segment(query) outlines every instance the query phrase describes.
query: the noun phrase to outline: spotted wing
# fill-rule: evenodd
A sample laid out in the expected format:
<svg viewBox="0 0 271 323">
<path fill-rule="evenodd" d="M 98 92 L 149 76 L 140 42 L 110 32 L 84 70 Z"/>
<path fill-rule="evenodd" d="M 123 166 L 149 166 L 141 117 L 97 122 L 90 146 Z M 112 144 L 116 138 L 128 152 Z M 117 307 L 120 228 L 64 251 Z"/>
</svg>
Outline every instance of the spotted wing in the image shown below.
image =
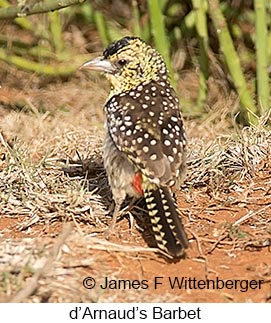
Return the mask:
<svg viewBox="0 0 271 323">
<path fill-rule="evenodd" d="M 118 149 L 127 155 L 140 171 L 151 180 L 158 183 L 166 183 L 178 176 L 178 172 L 183 160 L 184 148 L 186 143 L 183 123 L 180 112 L 178 99 L 174 90 L 166 81 L 162 80 L 157 82 L 153 81 L 145 85 L 140 85 L 132 91 L 113 96 L 106 104 L 106 112 L 111 136 Z"/>
</svg>

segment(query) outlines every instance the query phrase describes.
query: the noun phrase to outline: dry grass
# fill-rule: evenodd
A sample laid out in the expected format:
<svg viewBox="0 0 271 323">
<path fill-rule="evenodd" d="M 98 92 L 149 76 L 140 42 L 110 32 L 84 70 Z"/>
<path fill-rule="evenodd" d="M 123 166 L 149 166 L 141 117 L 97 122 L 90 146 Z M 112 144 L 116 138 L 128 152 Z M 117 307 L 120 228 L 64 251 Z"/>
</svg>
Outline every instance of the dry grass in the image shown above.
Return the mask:
<svg viewBox="0 0 271 323">
<path fill-rule="evenodd" d="M 90 225 L 103 226 L 103 221 L 107 212 L 106 208 L 110 203 L 111 199 L 104 170 L 102 164 L 101 148 L 102 142 L 102 130 L 97 130 L 98 136 L 92 131 L 80 130 L 82 131 L 67 131 L 62 134 L 51 138 L 37 139 L 33 142 L 27 144 L 19 139 L 11 144 L 1 135 L 1 152 L 2 160 L 0 178 L 1 201 L 0 205 L 2 214 L 8 217 L 21 217 L 20 230 L 24 230 L 34 224 L 44 224 L 57 221 L 63 222 L 74 220 Z M 268 162 L 271 155 L 271 137 L 270 132 L 261 128 L 246 128 L 237 136 L 219 137 L 215 140 L 210 141 L 194 138 L 190 141 L 188 160 L 188 175 L 183 188 L 208 187 L 209 194 L 216 195 L 220 192 L 231 191 L 241 191 L 248 182 L 252 182 L 257 173 L 264 167 L 268 167 L 264 163 Z M 43 127 L 47 126 L 45 120 Z"/>
<path fill-rule="evenodd" d="M 187 181 L 187 185 L 199 186 L 200 185 L 208 185 L 210 189 L 214 191 L 221 190 L 237 185 L 243 180 L 252 180 L 262 166 L 265 161 L 268 161 L 271 155 L 271 136 L 270 131 L 260 126 L 257 128 L 247 127 L 242 130 L 239 134 L 235 133 L 229 136 L 220 136 L 211 141 L 204 141 L 193 138 L 190 143 L 188 160 L 189 170 Z"/>
<path fill-rule="evenodd" d="M 97 225 L 103 217 L 106 212 L 101 202 L 101 198 L 97 193 L 98 190 L 97 185 L 99 178 L 103 172 L 100 159 L 97 159 L 99 141 L 94 141 L 94 137 L 85 132 L 81 133 L 68 133 L 62 137 L 62 145 L 60 144 L 60 138 L 56 138 L 56 146 L 50 145 L 52 151 L 46 156 L 36 162 L 31 159 L 27 148 L 15 142 L 12 148 L 6 144 L 3 153 L 5 159 L 2 164 L 1 181 L 0 187 L 1 191 L 1 212 L 7 216 L 12 217 L 16 216 L 23 217 L 18 230 L 23 230 L 36 223 L 44 224 L 49 222 L 60 221 L 68 221 L 78 218 L 83 222 Z M 76 166 L 68 167 L 67 163 L 70 157 L 71 142 L 76 143 L 77 147 L 73 147 L 75 154 L 83 140 L 89 155 L 85 155 L 86 160 L 88 160 L 89 165 L 95 164 L 96 169 L 91 169 L 92 180 L 88 181 L 89 173 L 79 160 L 78 164 L 84 171 L 84 176 L 78 176 L 72 169 Z M 79 154 L 85 154 L 81 150 Z M 65 152 L 63 150 L 67 148 Z"/>
</svg>

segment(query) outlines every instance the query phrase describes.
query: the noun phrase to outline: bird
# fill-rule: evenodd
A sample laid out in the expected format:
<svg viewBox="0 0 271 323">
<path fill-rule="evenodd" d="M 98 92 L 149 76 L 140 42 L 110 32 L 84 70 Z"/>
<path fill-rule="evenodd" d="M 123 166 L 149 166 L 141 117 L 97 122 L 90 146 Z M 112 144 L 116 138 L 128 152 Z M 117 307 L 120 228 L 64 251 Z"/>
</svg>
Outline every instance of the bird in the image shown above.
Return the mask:
<svg viewBox="0 0 271 323">
<path fill-rule="evenodd" d="M 183 257 L 188 246 L 188 240 L 174 195 L 184 181 L 186 170 L 186 152 L 187 142 L 184 124 L 177 95 L 170 82 L 169 73 L 163 58 L 157 50 L 137 36 L 126 36 L 109 44 L 102 55 L 89 60 L 81 65 L 80 69 L 102 72 L 112 85 L 104 107 L 105 121 L 105 137 L 103 145 L 103 162 L 111 189 L 115 205 L 110 228 L 114 228 L 123 202 L 127 196 L 145 199 L 147 212 L 158 248 L 172 258 Z"/>
</svg>

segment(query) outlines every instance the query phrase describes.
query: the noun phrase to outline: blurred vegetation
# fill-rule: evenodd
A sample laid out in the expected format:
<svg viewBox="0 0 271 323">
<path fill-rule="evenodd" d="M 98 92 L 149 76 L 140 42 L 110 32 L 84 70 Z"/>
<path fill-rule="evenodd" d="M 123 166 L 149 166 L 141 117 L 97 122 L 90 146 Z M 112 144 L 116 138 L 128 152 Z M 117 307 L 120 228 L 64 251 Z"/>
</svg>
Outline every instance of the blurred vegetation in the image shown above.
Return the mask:
<svg viewBox="0 0 271 323">
<path fill-rule="evenodd" d="M 98 52 L 110 42 L 127 35 L 137 35 L 157 48 L 165 59 L 173 80 L 177 84 L 183 69 L 197 71 L 198 75 L 198 91 L 197 100 L 191 103 L 193 110 L 191 115 L 200 117 L 204 113 L 208 97 L 209 81 L 215 72 L 228 89 L 234 89 L 238 95 L 240 102 L 237 119 L 243 124 L 257 124 L 260 116 L 270 110 L 271 37 L 271 0 L 211 0 L 180 0 L 107 0 L 65 1 L 68 8 L 30 16 L 34 1 L 0 0 L 0 45 L 0 60 L 24 70 L 52 76 L 71 75 L 88 56 L 87 52 Z M 4 21 L 6 10 L 13 11 L 21 14 Z M 60 1 L 44 0 L 44 3 L 51 5 Z"/>
</svg>

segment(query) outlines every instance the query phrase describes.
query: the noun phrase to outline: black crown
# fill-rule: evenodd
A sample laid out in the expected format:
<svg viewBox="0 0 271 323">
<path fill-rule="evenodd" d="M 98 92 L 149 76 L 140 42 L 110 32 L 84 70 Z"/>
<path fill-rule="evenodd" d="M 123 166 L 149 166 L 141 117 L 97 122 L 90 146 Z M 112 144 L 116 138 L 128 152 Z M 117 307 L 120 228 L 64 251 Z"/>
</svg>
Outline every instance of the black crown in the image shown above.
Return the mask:
<svg viewBox="0 0 271 323">
<path fill-rule="evenodd" d="M 114 54 L 119 50 L 124 47 L 128 45 L 130 41 L 134 39 L 138 39 L 138 37 L 133 37 L 127 36 L 117 41 L 115 41 L 108 45 L 108 47 L 104 50 L 103 55 L 106 60 L 109 56 L 110 56 Z"/>
</svg>

